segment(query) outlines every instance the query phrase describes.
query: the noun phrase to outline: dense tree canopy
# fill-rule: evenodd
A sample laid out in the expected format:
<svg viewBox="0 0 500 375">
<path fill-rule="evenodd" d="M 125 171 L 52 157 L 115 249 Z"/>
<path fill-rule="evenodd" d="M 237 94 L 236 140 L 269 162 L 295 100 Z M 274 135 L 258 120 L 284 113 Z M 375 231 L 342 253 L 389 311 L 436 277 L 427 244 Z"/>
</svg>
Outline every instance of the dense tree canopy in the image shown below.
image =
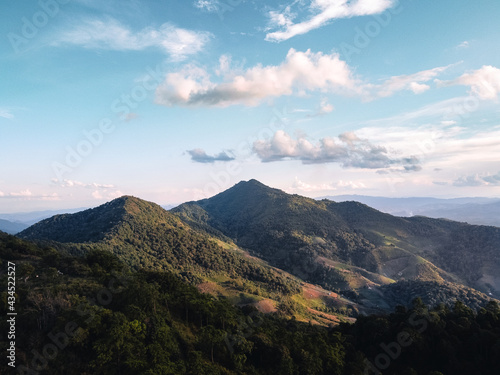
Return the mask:
<svg viewBox="0 0 500 375">
<path fill-rule="evenodd" d="M 360 316 L 354 324 L 345 323 L 329 328 L 288 319 L 278 313 L 263 315 L 250 308 L 236 308 L 226 300 L 203 294 L 173 273 L 148 270 L 131 271 L 116 257 L 108 252 L 95 250 L 82 257 L 60 255 L 52 249 L 39 247 L 11 236 L 0 234 L 0 248 L 3 270 L 7 261 L 15 262 L 17 271 L 17 303 L 16 362 L 18 373 L 66 374 L 312 374 L 362 375 L 368 373 L 434 375 L 497 374 L 500 367 L 500 306 L 493 301 L 475 312 L 459 301 L 450 309 L 442 304 L 430 309 L 418 298 L 410 309 L 400 306 L 390 315 Z M 7 306 L 6 291 L 0 301 L 0 310 L 5 317 Z M 0 348 L 4 354 L 7 350 L 8 344 L 3 335 Z M 1 333 L 8 332 L 6 319 L 0 322 Z M 3 360 L 1 373 L 13 373 Z M 2 285 L 6 285 L 6 274 L 2 273 Z"/>
</svg>

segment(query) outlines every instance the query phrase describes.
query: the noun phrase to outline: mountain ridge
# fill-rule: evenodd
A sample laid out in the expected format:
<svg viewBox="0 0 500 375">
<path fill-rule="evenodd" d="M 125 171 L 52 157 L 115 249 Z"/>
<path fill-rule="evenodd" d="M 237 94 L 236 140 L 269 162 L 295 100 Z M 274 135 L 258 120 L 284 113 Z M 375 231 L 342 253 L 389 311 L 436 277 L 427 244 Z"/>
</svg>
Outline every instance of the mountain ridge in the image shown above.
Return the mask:
<svg viewBox="0 0 500 375">
<path fill-rule="evenodd" d="M 14 222 L 8 220 L 0 219 L 0 230 L 9 234 L 15 234 L 20 232 L 28 227 L 29 226 L 22 223 Z"/>
<path fill-rule="evenodd" d="M 168 211 L 154 203 L 130 196 L 123 196 L 98 207 L 73 214 L 57 215 L 36 224 L 18 234 L 22 238 L 48 242 L 49 246 L 76 254 L 83 254 L 92 249 L 105 249 L 116 254 L 133 268 L 162 269 L 177 273 L 190 282 L 207 286 L 214 282 L 232 295 L 249 292 L 255 296 L 263 295 L 276 297 L 278 292 L 292 295 L 305 286 L 300 282 L 313 283 L 336 293 L 341 293 L 353 301 L 328 299 L 316 302 L 333 309 L 340 309 L 363 300 L 371 288 L 378 288 L 405 280 L 414 280 L 425 295 L 432 286 L 429 282 L 452 283 L 457 296 L 461 294 L 460 284 L 497 296 L 500 282 L 496 277 L 498 263 L 484 270 L 485 256 L 496 256 L 495 239 L 488 241 L 493 229 L 427 218 L 397 218 L 356 202 L 338 203 L 326 200 L 320 201 L 287 193 L 267 186 L 255 180 L 239 183 L 214 197 L 195 202 L 188 202 Z M 467 258 L 467 248 L 459 249 L 467 262 L 456 261 L 456 265 L 445 268 L 456 245 L 449 239 L 455 234 L 464 243 L 478 241 L 471 250 L 483 245 L 477 263 Z M 471 304 L 488 299 L 485 295 L 478 292 Z M 294 303 L 313 302 L 294 297 Z"/>
<path fill-rule="evenodd" d="M 322 256 L 397 279 L 419 277 L 427 281 L 444 279 L 450 282 L 460 282 L 486 292 L 497 293 L 500 289 L 500 279 L 487 270 L 487 257 L 492 257 L 495 269 L 499 270 L 500 262 L 497 255 L 500 250 L 500 228 L 477 226 L 452 221 L 420 217 L 402 218 L 383 213 L 364 204 L 356 202 L 335 202 L 327 200 L 319 201 L 296 195 L 291 195 L 251 180 L 247 182 L 241 182 L 229 189 L 211 198 L 183 204 L 173 209 L 184 221 L 192 223 L 197 219 L 189 214 L 194 211 L 203 212 L 204 221 L 198 224 L 212 227 L 233 239 L 240 245 L 277 266 L 289 271 L 294 267 L 290 263 L 315 263 L 316 257 Z M 453 259 L 454 247 L 460 248 L 460 242 L 455 237 L 468 244 L 471 252 L 481 259 L 482 264 L 466 255 L 468 249 L 461 249 L 462 259 Z M 333 279 L 339 276 L 338 272 L 330 275 Z M 317 283 L 321 280 L 315 279 L 308 281 Z M 488 272 L 485 278 L 480 272 Z M 321 269 L 327 273 L 333 271 Z M 324 284 L 328 277 L 323 277 Z"/>
<path fill-rule="evenodd" d="M 500 198 L 489 198 L 473 197 L 442 199 L 440 198 L 420 197 L 395 198 L 375 196 L 353 195 L 341 195 L 339 196 L 326 196 L 315 198 L 316 200 L 328 199 L 336 202 L 357 201 L 368 205 L 386 213 L 397 216 L 409 217 L 418 215 L 435 218 L 443 218 L 478 225 L 484 225 L 500 227 L 500 217 L 498 213 L 500 209 Z"/>
</svg>

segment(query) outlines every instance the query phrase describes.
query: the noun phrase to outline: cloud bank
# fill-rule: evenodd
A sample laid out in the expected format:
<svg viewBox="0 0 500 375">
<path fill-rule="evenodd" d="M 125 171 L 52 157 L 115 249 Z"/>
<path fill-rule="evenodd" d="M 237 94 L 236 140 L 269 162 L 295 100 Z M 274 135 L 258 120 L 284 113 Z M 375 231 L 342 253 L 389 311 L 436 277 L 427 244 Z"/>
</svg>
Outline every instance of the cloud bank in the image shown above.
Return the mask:
<svg viewBox="0 0 500 375">
<path fill-rule="evenodd" d="M 486 175 L 482 175 L 477 173 L 472 175 L 462 176 L 457 179 L 453 182 L 453 185 L 459 187 L 464 187 L 487 186 L 500 186 L 500 172 L 496 173 L 498 174 L 492 175 L 490 174 Z"/>
<path fill-rule="evenodd" d="M 353 132 L 342 133 L 336 138 L 327 137 L 319 140 L 315 145 L 303 136 L 294 139 L 282 130 L 278 130 L 270 140 L 259 140 L 254 143 L 253 150 L 263 162 L 270 162 L 286 160 L 299 160 L 306 164 L 333 163 L 339 163 L 345 168 L 353 168 L 376 169 L 392 167 L 401 167 L 401 171 L 411 172 L 421 170 L 420 161 L 414 156 L 402 158 L 392 158 L 385 147 L 372 144 L 369 140 L 360 138 Z"/>
<path fill-rule="evenodd" d="M 226 56 L 221 57 L 221 67 L 216 70 L 216 76 L 223 75 L 223 81 L 216 83 L 212 81 L 213 77 L 203 68 L 189 64 L 179 71 L 168 73 L 164 81 L 156 90 L 156 103 L 167 106 L 214 106 L 225 107 L 238 104 L 250 106 L 254 106 L 266 99 L 290 95 L 305 95 L 313 92 L 332 93 L 347 96 L 357 96 L 367 100 L 390 96 L 399 91 L 411 91 L 416 94 L 420 94 L 431 88 L 427 83 L 449 67 L 438 67 L 408 75 L 394 76 L 378 84 L 367 83 L 355 76 L 346 62 L 340 59 L 338 53 L 326 54 L 319 52 L 315 53 L 310 50 L 303 52 L 290 48 L 282 64 L 265 66 L 259 64 L 246 70 L 233 71 L 230 67 L 230 59 Z M 322 107 L 322 113 L 332 112 L 333 106 L 326 104 Z"/>
</svg>

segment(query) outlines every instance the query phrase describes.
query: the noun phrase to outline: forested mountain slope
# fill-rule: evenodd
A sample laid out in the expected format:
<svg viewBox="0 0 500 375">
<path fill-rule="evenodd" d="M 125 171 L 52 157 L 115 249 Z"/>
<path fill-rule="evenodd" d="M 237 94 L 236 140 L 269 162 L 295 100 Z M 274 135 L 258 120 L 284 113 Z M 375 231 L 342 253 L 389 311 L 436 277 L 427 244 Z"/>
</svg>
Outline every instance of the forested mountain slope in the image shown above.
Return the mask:
<svg viewBox="0 0 500 375">
<path fill-rule="evenodd" d="M 243 290 L 244 281 L 251 282 L 246 288 L 258 294 L 260 289 L 263 295 L 268 295 L 274 292 L 288 294 L 299 291 L 299 283 L 282 272 L 277 271 L 264 264 L 248 257 L 233 244 L 217 240 L 203 233 L 199 233 L 184 223 L 176 216 L 157 205 L 134 197 L 124 196 L 96 208 L 73 214 L 58 215 L 42 221 L 19 233 L 20 238 L 42 241 L 59 250 L 73 254 L 84 254 L 93 249 L 109 250 L 115 254 L 133 269 L 165 270 L 179 274 L 182 278 L 195 284 L 208 281 L 226 282 L 228 287 Z"/>
<path fill-rule="evenodd" d="M 496 296 L 500 294 L 500 228 L 470 225 L 463 223 L 422 217 L 402 218 L 383 213 L 358 202 L 346 202 L 338 203 L 327 200 L 318 201 L 296 195 L 289 195 L 279 190 L 270 188 L 255 180 L 237 183 L 234 187 L 211 198 L 195 202 L 188 202 L 172 210 L 187 223 L 210 232 L 218 232 L 233 239 L 240 246 L 248 249 L 275 265 L 309 280 L 329 287 L 343 289 L 349 282 L 345 269 L 357 267 L 381 277 L 370 281 L 383 285 L 391 280 L 411 279 L 426 281 L 446 281 L 465 284 Z M 324 259 L 335 262 L 328 264 Z"/>
<path fill-rule="evenodd" d="M 274 375 L 304 374 L 315 375 L 356 375 L 381 373 L 391 375 L 496 375 L 500 366 L 500 306 L 495 302 L 489 302 L 476 312 L 457 301 L 449 308 L 443 305 L 430 309 L 416 298 L 409 309 L 398 305 L 390 315 L 360 316 L 355 323 L 326 327 L 297 321 L 279 313 L 261 314 L 251 307 L 236 308 L 225 299 L 203 294 L 176 274 L 163 271 L 132 271 L 117 257 L 106 250 L 90 250 L 83 256 L 64 255 L 53 250 L 0 232 L 0 283 L 7 286 L 7 265 L 15 264 L 16 274 L 15 310 L 16 314 L 15 369 L 9 366 L 6 356 L 0 363 L 0 372 L 49 375 L 82 375 L 91 374 L 122 375 L 143 374 L 188 375 L 235 374 Z M 10 307 L 7 291 L 3 291 L 0 301 L 0 312 L 4 317 Z M 10 345 L 3 334 L 0 338 L 0 350 L 6 354 Z M 0 323 L 0 332 L 9 332 L 9 322 L 4 318 Z"/>
</svg>

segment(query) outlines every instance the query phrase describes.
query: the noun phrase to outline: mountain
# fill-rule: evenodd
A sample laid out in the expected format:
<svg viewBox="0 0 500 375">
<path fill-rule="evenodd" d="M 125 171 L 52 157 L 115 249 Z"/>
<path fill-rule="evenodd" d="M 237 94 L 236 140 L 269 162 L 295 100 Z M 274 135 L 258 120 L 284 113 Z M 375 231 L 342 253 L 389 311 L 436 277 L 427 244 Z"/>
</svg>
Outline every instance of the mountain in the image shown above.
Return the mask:
<svg viewBox="0 0 500 375">
<path fill-rule="evenodd" d="M 345 202 L 337 203 L 326 199 L 320 201 L 286 193 L 266 186 L 255 180 L 238 183 L 233 187 L 211 198 L 183 204 L 172 210 L 185 222 L 209 233 L 216 232 L 233 239 L 235 243 L 272 264 L 306 280 L 334 290 L 345 291 L 371 286 L 378 286 L 405 279 L 423 281 L 447 282 L 469 286 L 498 297 L 500 290 L 500 228 L 469 225 L 464 223 L 421 217 L 402 218 L 383 213 L 358 202 Z"/>
<path fill-rule="evenodd" d="M 223 240 L 192 228 L 177 216 L 156 204 L 129 196 L 124 196 L 95 208 L 72 214 L 57 215 L 37 223 L 20 233 L 18 237 L 29 240 L 36 240 L 40 245 L 54 248 L 65 254 L 84 255 L 96 250 L 105 250 L 115 254 L 130 267 L 135 270 L 142 269 L 168 271 L 180 276 L 184 280 L 196 285 L 205 292 L 226 297 L 237 304 L 253 304 L 258 308 L 277 310 L 282 300 L 302 292 L 301 281 L 285 272 L 270 266 L 262 260 L 254 258 L 227 239 Z M 339 298 L 332 304 L 339 310 L 352 302 Z M 299 300 L 297 303 L 309 307 L 314 304 Z"/>
<path fill-rule="evenodd" d="M 428 206 L 422 208 L 418 214 L 431 217 L 437 218 L 441 217 L 459 221 L 467 222 L 473 224 L 488 225 L 500 227 L 500 201 L 496 201 L 498 202 L 479 204 L 470 203 L 451 206 L 440 207 Z"/>
<path fill-rule="evenodd" d="M 22 223 L 14 222 L 13 222 L 6 220 L 0 219 L 0 230 L 7 233 L 11 234 L 15 234 L 19 232 L 20 232 L 28 227 L 29 226 Z"/>
<path fill-rule="evenodd" d="M 425 216 L 435 218 L 446 218 L 452 220 L 466 222 L 471 224 L 496 226 L 500 227 L 500 199 L 496 198 L 465 198 L 443 199 L 421 197 L 407 198 L 395 198 L 377 197 L 357 195 L 341 195 L 339 196 L 329 196 L 317 198 L 318 200 L 327 199 L 338 202 L 355 201 L 366 204 L 383 212 L 394 215 L 407 217 L 417 215 Z"/>
<path fill-rule="evenodd" d="M 447 285 L 443 298 L 435 301 L 450 304 L 460 296 L 471 294 L 470 306 L 478 306 L 489 299 L 483 292 L 496 297 L 500 288 L 498 255 L 500 239 L 500 228 L 478 226 L 421 217 L 403 218 L 391 216 L 357 202 L 338 203 L 327 200 L 317 201 L 268 187 L 255 180 L 239 184 L 211 198 L 183 204 L 169 211 L 153 203 L 129 196 L 119 198 L 98 207 L 73 214 L 58 215 L 40 222 L 18 234 L 20 238 L 35 240 L 42 246 L 51 247 L 64 254 L 84 255 L 96 250 L 104 250 L 114 253 L 133 270 L 146 269 L 172 272 L 208 293 L 225 297 L 237 304 L 250 304 L 267 311 L 280 310 L 304 320 L 311 319 L 326 324 L 337 319 L 333 314 L 356 316 L 359 312 L 368 313 L 380 309 L 387 310 L 397 303 L 408 304 L 401 282 L 409 279 L 413 282 L 411 290 L 430 297 L 436 285 Z M 372 290 L 389 295 L 389 290 L 394 290 L 390 299 L 381 300 Z"/>
<path fill-rule="evenodd" d="M 140 268 L 166 270 L 180 274 L 187 280 L 208 281 L 209 277 L 222 273 L 230 279 L 242 276 L 269 290 L 274 288 L 285 291 L 289 286 L 284 275 L 247 258 L 228 243 L 224 243 L 205 235 L 197 232 L 184 223 L 176 216 L 153 203 L 129 196 L 123 196 L 98 207 L 73 214 L 62 214 L 43 220 L 18 234 L 19 238 L 46 241 L 51 245 L 75 254 L 84 253 L 92 249 L 106 249 L 116 254 L 135 270 Z M 292 289 L 299 286 L 296 282 L 289 280 Z"/>
</svg>

